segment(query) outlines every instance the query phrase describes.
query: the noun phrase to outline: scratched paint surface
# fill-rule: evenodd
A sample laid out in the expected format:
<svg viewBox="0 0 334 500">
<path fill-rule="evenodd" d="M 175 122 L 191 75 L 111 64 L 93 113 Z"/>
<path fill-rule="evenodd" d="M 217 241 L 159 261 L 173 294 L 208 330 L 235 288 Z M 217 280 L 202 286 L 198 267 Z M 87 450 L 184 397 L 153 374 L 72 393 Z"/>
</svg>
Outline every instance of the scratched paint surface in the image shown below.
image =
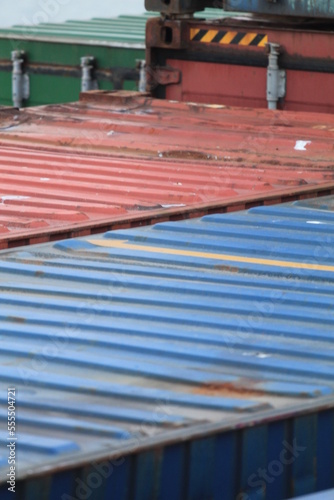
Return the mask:
<svg viewBox="0 0 334 500">
<path fill-rule="evenodd" d="M 330 194 L 334 189 L 333 141 L 334 135 L 334 117 L 330 115 L 227 108 L 223 106 L 206 106 L 154 100 L 134 93 L 93 92 L 83 95 L 81 101 L 73 104 L 45 106 L 22 110 L 0 109 L 0 248 L 97 232 L 122 225 L 144 224 L 180 216 L 185 218 L 215 211 L 235 210 L 256 205 L 277 203 L 291 198 Z"/>
<path fill-rule="evenodd" d="M 223 432 L 261 422 L 262 428 L 273 419 L 286 422 L 298 411 L 318 413 L 324 403 L 328 409 L 334 407 L 334 307 L 334 197 L 325 198 L 284 205 L 254 208 L 247 212 L 214 215 L 188 221 L 168 222 L 145 228 L 131 229 L 0 252 L 0 394 L 4 394 L 9 383 L 17 388 L 19 411 L 19 472 L 21 476 L 56 467 L 65 460 L 69 468 L 78 462 L 135 449 L 156 446 L 196 433 Z M 293 437 L 293 427 L 286 423 L 286 436 Z M 7 470 L 7 463 L 0 464 L 3 479 Z M 321 449 L 319 445 L 317 460 L 321 464 Z M 330 453 L 325 460 L 331 465 Z"/>
</svg>

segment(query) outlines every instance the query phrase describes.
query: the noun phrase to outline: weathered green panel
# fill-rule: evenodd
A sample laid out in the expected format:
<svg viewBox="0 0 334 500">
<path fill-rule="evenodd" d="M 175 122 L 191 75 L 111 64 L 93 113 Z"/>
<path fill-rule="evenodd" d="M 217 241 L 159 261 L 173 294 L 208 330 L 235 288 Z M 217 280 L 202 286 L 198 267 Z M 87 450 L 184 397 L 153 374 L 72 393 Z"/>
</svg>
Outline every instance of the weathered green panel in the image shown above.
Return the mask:
<svg viewBox="0 0 334 500">
<path fill-rule="evenodd" d="M 5 72 L 0 72 L 0 104 L 8 106 L 12 105 L 11 94 L 11 76 L 9 73 Z"/>
<path fill-rule="evenodd" d="M 69 102 L 78 99 L 81 84 L 80 75 L 80 57 L 91 55 L 95 57 L 98 69 L 121 68 L 135 68 L 136 60 L 145 58 L 145 51 L 140 49 L 67 44 L 64 51 L 64 43 L 54 42 L 45 43 L 37 41 L 20 41 L 15 45 L 11 39 L 0 39 L 0 59 L 7 62 L 7 66 L 10 66 L 10 55 L 12 50 L 25 50 L 28 62 L 27 66 L 30 79 L 30 99 L 26 100 L 25 105 L 37 105 L 49 103 Z M 11 74 L 8 70 L 0 72 L 0 105 L 11 105 Z M 62 66 L 70 67 L 77 70 L 77 76 L 61 76 L 53 74 L 33 74 L 29 69 L 30 64 L 38 67 L 37 71 L 42 70 L 44 65 L 52 65 L 53 69 L 61 71 Z M 113 89 L 114 87 L 111 81 L 98 79 L 100 89 Z M 124 81 L 123 88 L 134 91 L 137 87 L 136 81 Z"/>
<path fill-rule="evenodd" d="M 80 90 L 80 83 L 79 79 L 68 77 L 44 75 L 31 75 L 30 82 L 31 98 L 27 100 L 26 105 L 31 106 L 38 105 L 41 103 L 48 103 L 52 104 L 62 102 L 69 102 L 75 100 Z"/>
<path fill-rule="evenodd" d="M 16 44 L 10 39 L 0 39 L 0 59 L 2 59 L 10 61 L 10 55 L 12 50 L 23 50 L 27 53 L 28 63 L 33 63 L 59 65 L 64 65 L 80 67 L 80 58 L 84 56 L 94 56 L 97 60 L 99 69 L 108 68 L 113 66 L 128 67 L 134 67 L 135 60 L 146 57 L 144 49 L 141 50 L 129 48 L 86 45 L 66 43 L 64 49 L 64 43 L 53 41 L 47 42 L 18 40 Z"/>
</svg>

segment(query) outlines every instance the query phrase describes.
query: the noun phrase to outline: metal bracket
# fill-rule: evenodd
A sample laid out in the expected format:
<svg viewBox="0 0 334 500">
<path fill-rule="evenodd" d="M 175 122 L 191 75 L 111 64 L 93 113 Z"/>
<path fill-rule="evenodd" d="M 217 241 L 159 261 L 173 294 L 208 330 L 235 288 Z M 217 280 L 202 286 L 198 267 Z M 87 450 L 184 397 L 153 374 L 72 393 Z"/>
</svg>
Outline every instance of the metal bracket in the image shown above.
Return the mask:
<svg viewBox="0 0 334 500">
<path fill-rule="evenodd" d="M 145 0 L 145 6 L 146 10 L 159 12 L 163 15 L 169 17 L 177 18 L 179 16 L 192 16 L 195 12 L 203 10 L 208 7 L 222 7 L 222 0 Z"/>
<path fill-rule="evenodd" d="M 139 77 L 138 88 L 139 92 L 146 92 L 147 80 L 147 76 L 146 61 L 144 60 L 138 60 L 140 59 L 136 60 L 136 68 L 138 69 L 139 73 Z"/>
<path fill-rule="evenodd" d="M 16 50 L 11 52 L 11 59 L 13 63 L 12 76 L 12 99 L 14 107 L 21 108 L 24 99 L 28 99 L 30 95 L 30 84 L 29 75 L 24 72 L 24 62 L 25 52 Z"/>
<path fill-rule="evenodd" d="M 268 53 L 268 57 L 269 61 L 267 71 L 267 93 L 268 109 L 277 109 L 277 103 L 279 99 L 285 97 L 286 93 L 286 71 L 279 68 L 278 63 L 278 58 L 280 54 L 280 45 L 273 43 L 267 43 L 266 49 Z"/>
<path fill-rule="evenodd" d="M 172 67 L 165 66 L 163 67 L 148 68 L 147 73 L 150 88 L 153 89 L 157 85 L 162 85 L 164 86 L 181 83 L 181 71 Z"/>
<path fill-rule="evenodd" d="M 81 66 L 82 70 L 81 83 L 81 91 L 83 92 L 93 90 L 98 90 L 98 82 L 93 76 L 95 65 L 95 58 L 90 56 L 81 57 Z"/>
</svg>

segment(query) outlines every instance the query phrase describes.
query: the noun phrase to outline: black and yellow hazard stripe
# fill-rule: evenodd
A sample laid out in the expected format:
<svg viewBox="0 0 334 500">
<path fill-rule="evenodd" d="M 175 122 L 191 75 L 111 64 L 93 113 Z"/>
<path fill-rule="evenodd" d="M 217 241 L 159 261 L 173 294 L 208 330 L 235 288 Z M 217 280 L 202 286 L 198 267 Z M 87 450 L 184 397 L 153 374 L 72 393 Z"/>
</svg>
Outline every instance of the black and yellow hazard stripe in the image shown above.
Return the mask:
<svg viewBox="0 0 334 500">
<path fill-rule="evenodd" d="M 268 42 L 268 37 L 266 34 L 250 33 L 239 32 L 233 31 L 229 31 L 214 29 L 208 29 L 190 28 L 190 40 L 194 42 L 207 43 L 214 43 L 228 45 L 253 46 L 254 47 L 264 47 Z"/>
</svg>

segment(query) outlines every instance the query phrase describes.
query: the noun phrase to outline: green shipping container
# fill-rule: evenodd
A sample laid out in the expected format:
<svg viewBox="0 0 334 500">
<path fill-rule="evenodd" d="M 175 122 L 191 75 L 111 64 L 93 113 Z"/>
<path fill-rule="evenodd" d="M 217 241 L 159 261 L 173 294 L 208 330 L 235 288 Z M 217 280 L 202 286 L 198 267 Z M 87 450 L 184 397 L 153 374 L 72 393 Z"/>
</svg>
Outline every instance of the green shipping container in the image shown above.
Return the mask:
<svg viewBox="0 0 334 500">
<path fill-rule="evenodd" d="M 116 18 L 94 18 L 88 21 L 69 20 L 63 23 L 43 23 L 32 26 L 15 26 L 0 30 L 0 105 L 12 106 L 15 102 L 18 107 L 76 101 L 83 86 L 83 90 L 98 89 L 110 90 L 117 89 L 138 90 L 140 75 L 140 66 L 137 61 L 145 61 L 145 27 L 147 19 L 158 14 L 148 12 L 140 16 L 123 15 Z M 197 17 L 215 18 L 222 15 L 221 9 L 209 9 L 204 13 L 198 13 Z M 13 70 L 15 73 L 13 84 Z"/>
<path fill-rule="evenodd" d="M 132 16 L 104 19 L 96 18 L 89 21 L 69 21 L 59 24 L 48 23 L 31 26 L 17 26 L 0 30 L 0 105 L 13 105 L 12 85 L 13 69 L 16 65 L 16 98 L 22 101 L 22 106 L 48 104 L 77 100 L 82 86 L 103 89 L 116 89 L 123 88 L 134 91 L 138 88 L 139 74 L 136 60 L 145 60 L 145 29 L 146 19 L 153 15 L 148 13 L 138 17 Z M 12 61 L 13 51 L 17 62 Z M 83 61 L 82 58 L 94 58 Z M 82 62 L 86 63 L 83 69 Z"/>
</svg>

